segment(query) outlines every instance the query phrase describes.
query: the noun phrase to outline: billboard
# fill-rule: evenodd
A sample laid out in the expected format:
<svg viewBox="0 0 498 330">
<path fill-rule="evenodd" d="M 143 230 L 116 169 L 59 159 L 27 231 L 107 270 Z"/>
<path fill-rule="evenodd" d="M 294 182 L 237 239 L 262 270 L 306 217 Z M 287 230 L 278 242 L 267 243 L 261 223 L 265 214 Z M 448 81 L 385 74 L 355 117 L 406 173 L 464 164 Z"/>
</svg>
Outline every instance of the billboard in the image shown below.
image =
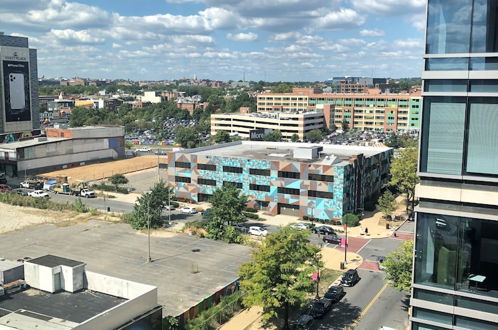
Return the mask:
<svg viewBox="0 0 498 330">
<path fill-rule="evenodd" d="M 29 63 L 20 61 L 3 61 L 3 81 L 5 105 L 5 121 L 10 122 L 31 121 L 30 79 L 29 72 Z"/>
<path fill-rule="evenodd" d="M 271 129 L 257 129 L 253 130 L 250 130 L 250 140 L 253 141 L 264 141 L 264 137 L 272 131 Z"/>
</svg>

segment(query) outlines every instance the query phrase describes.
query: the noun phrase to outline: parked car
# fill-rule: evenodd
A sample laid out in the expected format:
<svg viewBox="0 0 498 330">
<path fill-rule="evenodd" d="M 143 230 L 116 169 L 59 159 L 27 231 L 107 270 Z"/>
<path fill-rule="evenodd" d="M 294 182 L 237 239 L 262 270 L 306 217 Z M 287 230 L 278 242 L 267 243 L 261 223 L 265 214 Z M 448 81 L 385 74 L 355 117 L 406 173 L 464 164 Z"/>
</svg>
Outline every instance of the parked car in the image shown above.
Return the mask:
<svg viewBox="0 0 498 330">
<path fill-rule="evenodd" d="M 384 270 L 385 268 L 385 266 L 383 264 L 384 262 L 387 258 L 383 256 L 378 256 L 377 258 L 377 262 L 379 270 Z"/>
<path fill-rule="evenodd" d="M 234 228 L 238 231 L 242 233 L 248 233 L 248 228 L 244 226 L 240 225 L 234 225 Z"/>
<path fill-rule="evenodd" d="M 332 301 L 326 298 L 322 298 L 322 299 L 315 301 L 312 306 L 309 312 L 310 315 L 314 318 L 321 318 L 331 309 L 332 305 Z"/>
<path fill-rule="evenodd" d="M 49 198 L 49 194 L 46 192 L 42 190 L 36 190 L 31 192 L 30 193 L 29 191 L 28 196 L 36 198 Z"/>
<path fill-rule="evenodd" d="M 300 230 L 304 230 L 309 229 L 307 225 L 303 223 L 294 223 L 289 226 L 289 227 Z"/>
<path fill-rule="evenodd" d="M 333 302 L 331 303 L 336 303 L 340 301 L 345 294 L 344 288 L 341 286 L 330 286 L 324 296 L 324 298 L 330 299 Z"/>
<path fill-rule="evenodd" d="M 167 205 L 165 206 L 165 210 L 168 210 L 166 211 L 171 210 L 172 211 L 176 209 L 173 205 Z"/>
<path fill-rule="evenodd" d="M 151 148 L 143 147 L 145 148 L 138 148 L 134 151 L 141 152 L 150 152 L 151 150 Z"/>
<path fill-rule="evenodd" d="M 334 234 L 327 234 L 322 237 L 323 242 L 326 243 L 336 244 L 340 244 L 341 240 L 341 239 L 338 235 Z"/>
<path fill-rule="evenodd" d="M 10 188 L 11 187 L 5 184 L 0 184 L 0 192 L 7 192 L 13 190 Z"/>
<path fill-rule="evenodd" d="M 267 230 L 257 226 L 253 226 L 249 227 L 248 233 L 252 235 L 266 237 L 268 233 Z"/>
<path fill-rule="evenodd" d="M 349 286 L 347 287 L 354 286 L 360 279 L 360 278 L 356 269 L 350 269 L 344 274 L 341 280 L 341 284 L 344 286 Z"/>
<path fill-rule="evenodd" d="M 19 195 L 24 196 L 28 196 L 28 192 L 22 189 L 15 189 L 14 192 Z"/>
<path fill-rule="evenodd" d="M 326 226 L 319 226 L 312 228 L 313 233 L 325 235 L 335 234 L 334 230 L 330 227 Z"/>
<path fill-rule="evenodd" d="M 27 180 L 20 183 L 20 188 L 24 188 L 31 189 L 39 190 L 43 188 L 43 182 L 31 180 Z"/>
<path fill-rule="evenodd" d="M 299 330 L 310 329 L 311 326 L 314 320 L 312 316 L 307 314 L 302 314 L 304 315 L 300 315 L 298 319 L 293 323 L 293 329 Z"/>
<path fill-rule="evenodd" d="M 80 191 L 80 195 L 81 197 L 90 198 L 94 198 L 96 197 L 95 193 L 91 190 L 87 189 L 83 189 Z"/>
<path fill-rule="evenodd" d="M 196 214 L 197 212 L 197 210 L 193 207 L 184 207 L 180 209 L 180 212 L 186 214 Z"/>
</svg>

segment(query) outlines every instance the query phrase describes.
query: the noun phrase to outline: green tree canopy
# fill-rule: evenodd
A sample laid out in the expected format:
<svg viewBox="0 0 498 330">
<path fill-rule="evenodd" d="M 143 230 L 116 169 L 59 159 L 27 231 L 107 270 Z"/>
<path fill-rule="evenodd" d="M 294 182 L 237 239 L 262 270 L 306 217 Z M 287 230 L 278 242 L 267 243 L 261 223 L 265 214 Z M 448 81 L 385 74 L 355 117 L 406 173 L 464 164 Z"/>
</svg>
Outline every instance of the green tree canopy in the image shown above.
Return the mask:
<svg viewBox="0 0 498 330">
<path fill-rule="evenodd" d="M 128 221 L 133 228 L 138 230 L 147 228 L 149 220 L 151 228 L 158 228 L 162 226 L 162 221 L 161 216 L 162 212 L 167 205 L 168 195 L 172 193 L 171 188 L 170 190 L 162 180 L 161 182 L 155 184 L 151 191 L 144 194 L 138 198 L 131 213 L 127 217 Z"/>
<path fill-rule="evenodd" d="M 273 131 L 269 133 L 264 136 L 264 140 L 267 141 L 280 142 L 282 139 L 282 135 L 280 130 L 273 130 Z"/>
<path fill-rule="evenodd" d="M 114 174 L 109 178 L 109 182 L 110 182 L 116 186 L 117 187 L 121 184 L 126 184 L 130 181 L 122 174 Z"/>
<path fill-rule="evenodd" d="M 360 219 L 357 215 L 350 213 L 346 213 L 348 214 L 343 215 L 342 219 L 342 223 L 345 224 L 350 227 L 355 227 L 360 225 Z"/>
<path fill-rule="evenodd" d="M 349 123 L 345 118 L 341 123 L 342 130 L 345 131 L 349 129 Z"/>
<path fill-rule="evenodd" d="M 278 319 L 284 319 L 283 329 L 289 329 L 289 314 L 291 309 L 302 306 L 306 303 L 308 295 L 313 289 L 313 283 L 311 275 L 322 265 L 318 247 L 310 244 L 309 231 L 301 231 L 288 227 L 283 227 L 278 232 L 268 235 L 260 248 L 254 251 L 250 261 L 242 265 L 239 272 L 241 279 L 241 289 L 245 296 L 243 301 L 246 306 L 261 306 L 263 310 L 263 319 L 268 322 Z"/>
<path fill-rule="evenodd" d="M 380 198 L 379 198 L 376 206 L 378 210 L 384 214 L 384 217 L 389 217 L 396 211 L 397 205 L 395 197 L 389 190 L 386 190 Z"/>
<path fill-rule="evenodd" d="M 200 143 L 200 141 L 198 133 L 196 129 L 192 127 L 186 127 L 178 126 L 175 131 L 176 137 L 175 142 L 179 144 L 184 148 L 193 148 L 197 147 Z"/>
<path fill-rule="evenodd" d="M 322 131 L 318 129 L 315 129 L 305 134 L 305 140 L 307 140 L 311 142 L 318 142 L 322 140 L 323 139 L 323 135 Z"/>
<path fill-rule="evenodd" d="M 292 86 L 289 84 L 285 83 L 281 83 L 271 89 L 272 93 L 291 93 L 292 91 Z"/>
<path fill-rule="evenodd" d="M 228 132 L 223 130 L 218 130 L 220 131 L 217 131 L 214 137 L 214 141 L 219 144 L 220 143 L 224 143 L 231 142 L 231 138 Z"/>
<path fill-rule="evenodd" d="M 291 141 L 294 142 L 300 141 L 299 140 L 299 138 L 298 134 L 294 133 L 291 137 Z"/>
<path fill-rule="evenodd" d="M 217 189 L 213 194 L 209 201 L 212 205 L 209 212 L 209 221 L 206 227 L 210 238 L 218 240 L 225 240 L 231 243 L 236 242 L 238 235 L 234 235 L 231 225 L 240 223 L 246 220 L 243 212 L 247 205 L 247 197 L 241 194 L 240 190 L 233 185 L 229 184 Z"/>
<path fill-rule="evenodd" d="M 416 148 L 407 148 L 400 151 L 398 156 L 393 158 L 390 171 L 391 179 L 388 184 L 407 196 L 407 212 L 410 204 L 413 207 L 415 200 L 415 187 L 419 182 L 419 178 L 417 175 L 417 162 L 418 152 Z"/>
<path fill-rule="evenodd" d="M 413 251 L 414 245 L 413 241 L 409 240 L 404 242 L 402 246 L 388 256 L 386 260 L 382 263 L 385 268 L 386 278 L 392 287 L 401 291 L 409 291 L 411 287 L 413 259 Z"/>
</svg>

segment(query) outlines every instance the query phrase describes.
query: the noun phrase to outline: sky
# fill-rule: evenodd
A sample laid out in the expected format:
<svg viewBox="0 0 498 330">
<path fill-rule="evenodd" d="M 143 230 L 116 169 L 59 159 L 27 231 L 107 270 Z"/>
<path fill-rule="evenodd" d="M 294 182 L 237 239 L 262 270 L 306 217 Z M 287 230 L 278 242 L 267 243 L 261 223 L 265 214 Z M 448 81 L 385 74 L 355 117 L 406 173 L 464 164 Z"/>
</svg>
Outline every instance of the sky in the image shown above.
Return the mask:
<svg viewBox="0 0 498 330">
<path fill-rule="evenodd" d="M 0 30 L 7 34 L 29 37 L 30 47 L 38 49 L 39 76 L 48 78 L 63 77 L 77 77 L 142 80 L 158 80 L 196 77 L 200 79 L 232 80 L 299 81 L 323 81 L 335 76 L 419 77 L 422 69 L 426 0 L 75 0 L 0 0 Z"/>
</svg>

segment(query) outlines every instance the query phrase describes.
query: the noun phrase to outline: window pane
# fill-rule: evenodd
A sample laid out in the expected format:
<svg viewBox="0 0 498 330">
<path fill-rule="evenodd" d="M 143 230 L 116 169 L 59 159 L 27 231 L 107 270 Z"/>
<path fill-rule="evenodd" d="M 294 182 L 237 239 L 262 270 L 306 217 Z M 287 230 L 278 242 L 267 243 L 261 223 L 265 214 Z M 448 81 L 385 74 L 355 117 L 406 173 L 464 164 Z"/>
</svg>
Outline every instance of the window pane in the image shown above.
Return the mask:
<svg viewBox="0 0 498 330">
<path fill-rule="evenodd" d="M 497 93 L 498 91 L 498 80 L 471 80 L 470 90 L 471 92 L 492 93 Z"/>
<path fill-rule="evenodd" d="M 480 70 L 498 70 L 498 58 L 484 58 L 478 57 L 480 58 L 471 58 L 471 70 L 479 71 Z"/>
<path fill-rule="evenodd" d="M 472 0 L 429 0 L 428 13 L 427 38 L 427 54 L 456 53 L 469 53 L 472 4 Z"/>
<path fill-rule="evenodd" d="M 449 305 L 453 306 L 453 296 L 445 293 L 443 293 L 431 291 L 419 289 L 415 289 L 414 292 L 414 298 L 427 301 L 443 304 Z"/>
<path fill-rule="evenodd" d="M 424 90 L 427 92 L 467 92 L 467 80 L 424 80 Z"/>
<path fill-rule="evenodd" d="M 493 330 L 498 328 L 498 324 L 480 320 L 474 319 L 458 316 L 456 316 L 455 321 L 455 325 L 461 328 L 463 328 L 475 330 Z"/>
<path fill-rule="evenodd" d="M 456 273 L 457 254 L 458 242 L 458 218 L 449 216 L 438 215 L 419 213 L 418 216 L 416 249 L 415 254 L 415 283 L 446 288 L 450 289 L 454 289 Z"/>
<path fill-rule="evenodd" d="M 487 174 L 498 174 L 498 98 L 486 99 L 471 99 L 470 109 L 469 132 L 467 154 L 467 172 Z"/>
<path fill-rule="evenodd" d="M 426 320 L 440 323 L 450 325 L 452 325 L 453 318 L 451 314 L 449 314 L 418 308 L 413 308 L 413 317 L 414 317 Z"/>
<path fill-rule="evenodd" d="M 468 71 L 468 65 L 469 58 L 431 58 L 426 60 L 426 70 L 431 71 Z"/>
<path fill-rule="evenodd" d="M 422 158 L 421 162 L 422 166 L 421 170 L 429 173 L 461 175 L 464 133 L 465 113 L 466 104 L 464 98 L 442 97 L 437 98 L 426 98 L 424 107 L 423 130 Z"/>
<path fill-rule="evenodd" d="M 498 4 L 498 0 L 474 0 L 474 4 L 472 30 L 472 53 L 497 52 L 498 50 L 497 44 L 498 42 L 498 37 L 496 21 L 496 16 Z"/>
<path fill-rule="evenodd" d="M 480 300 L 469 298 L 463 297 L 459 297 L 457 296 L 456 302 L 456 306 L 464 308 L 486 312 L 496 314 L 498 314 L 498 303 L 496 303 Z"/>
</svg>

